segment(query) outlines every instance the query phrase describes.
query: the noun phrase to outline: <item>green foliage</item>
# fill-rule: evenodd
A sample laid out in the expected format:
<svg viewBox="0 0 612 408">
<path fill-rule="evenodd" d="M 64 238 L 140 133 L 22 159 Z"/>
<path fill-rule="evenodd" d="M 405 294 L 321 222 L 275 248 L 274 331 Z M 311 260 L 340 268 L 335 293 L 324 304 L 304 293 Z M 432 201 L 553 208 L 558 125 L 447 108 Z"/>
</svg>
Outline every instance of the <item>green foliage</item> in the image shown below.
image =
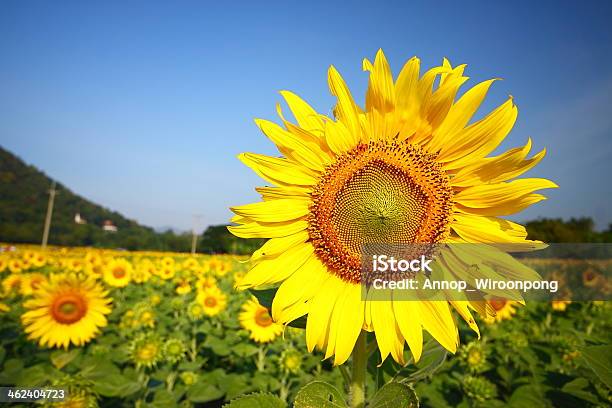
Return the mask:
<svg viewBox="0 0 612 408">
<path fill-rule="evenodd" d="M 286 403 L 281 400 L 277 397 L 271 394 L 261 393 L 255 393 L 239 397 L 233 400 L 228 404 L 224 405 L 224 408 L 284 408 L 287 406 Z"/>
<path fill-rule="evenodd" d="M 294 408 L 346 408 L 347 406 L 342 393 L 337 390 L 333 385 L 320 381 L 314 381 L 301 388 L 296 397 L 294 404 Z"/>
</svg>

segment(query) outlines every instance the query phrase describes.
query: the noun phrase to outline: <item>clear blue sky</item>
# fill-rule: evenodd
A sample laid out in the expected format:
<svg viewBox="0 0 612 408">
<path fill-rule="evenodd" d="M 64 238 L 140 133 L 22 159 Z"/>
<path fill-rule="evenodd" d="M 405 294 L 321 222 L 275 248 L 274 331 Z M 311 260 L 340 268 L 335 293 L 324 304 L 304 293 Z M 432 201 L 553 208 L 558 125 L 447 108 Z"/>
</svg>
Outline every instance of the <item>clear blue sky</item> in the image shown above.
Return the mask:
<svg viewBox="0 0 612 408">
<path fill-rule="evenodd" d="M 553 178 L 562 188 L 548 193 L 551 198 L 514 218 L 521 220 L 544 216 L 593 216 L 601 228 L 611 222 L 612 94 L 612 1 L 463 2 L 393 2 L 262 2 L 146 1 L 96 2 L 0 1 L 0 144 L 83 196 L 152 227 L 190 228 L 193 213 L 203 214 L 203 224 L 227 223 L 229 206 L 256 200 L 254 187 L 263 183 L 234 157 L 243 150 L 274 154 L 273 145 L 255 128 L 253 117 L 274 118 L 279 89 L 290 89 L 307 99 L 321 112 L 328 112 L 333 103 L 326 84 L 326 68 L 333 63 L 347 80 L 355 96 L 362 101 L 368 76 L 360 70 L 362 57 L 372 58 L 379 47 L 385 50 L 395 74 L 410 56 L 420 56 L 425 67 L 440 63 L 446 55 L 453 64 L 468 63 L 469 85 L 498 75 L 506 80 L 495 84 L 485 111 L 512 94 L 519 107 L 518 124 L 503 147 L 521 145 L 532 135 L 535 149 L 548 148 L 548 157 L 531 175 Z"/>
</svg>

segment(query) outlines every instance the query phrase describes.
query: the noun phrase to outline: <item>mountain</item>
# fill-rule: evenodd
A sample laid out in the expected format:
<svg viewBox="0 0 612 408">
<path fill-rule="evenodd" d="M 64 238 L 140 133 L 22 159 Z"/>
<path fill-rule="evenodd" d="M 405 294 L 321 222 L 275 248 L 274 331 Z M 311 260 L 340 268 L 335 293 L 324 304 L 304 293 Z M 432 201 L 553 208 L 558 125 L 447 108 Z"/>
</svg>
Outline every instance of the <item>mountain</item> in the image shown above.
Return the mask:
<svg viewBox="0 0 612 408">
<path fill-rule="evenodd" d="M 74 193 L 61 183 L 57 183 L 56 188 L 57 192 L 49 237 L 49 244 L 62 245 L 79 245 L 109 247 L 120 247 L 128 249 L 180 249 L 170 247 L 181 246 L 183 251 L 189 248 L 189 240 L 186 236 L 183 241 L 182 236 L 170 233 L 158 234 L 151 228 L 140 225 L 135 221 L 126 218 L 119 213 L 100 206 Z M 27 164 L 17 156 L 0 147 L 0 241 L 18 243 L 39 243 L 41 240 L 52 180 L 40 170 Z M 111 232 L 101 229 L 104 224 L 112 224 L 117 228 L 117 232 Z M 76 213 L 85 220 L 87 224 L 76 224 L 75 219 Z M 169 245 L 168 239 L 173 242 Z"/>
</svg>

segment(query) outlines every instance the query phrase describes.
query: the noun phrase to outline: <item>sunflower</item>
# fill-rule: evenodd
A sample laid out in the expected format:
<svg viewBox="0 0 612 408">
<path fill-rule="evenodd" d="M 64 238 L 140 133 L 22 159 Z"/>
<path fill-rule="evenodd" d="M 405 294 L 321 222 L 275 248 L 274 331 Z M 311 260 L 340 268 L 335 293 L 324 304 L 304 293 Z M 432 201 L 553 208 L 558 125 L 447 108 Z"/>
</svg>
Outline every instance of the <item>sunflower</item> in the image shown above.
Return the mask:
<svg viewBox="0 0 612 408">
<path fill-rule="evenodd" d="M 196 300 L 203 308 L 203 313 L 209 316 L 213 316 L 216 315 L 225 309 L 227 304 L 227 297 L 221 290 L 216 287 L 212 288 L 209 288 L 205 290 L 198 293 Z"/>
<path fill-rule="evenodd" d="M 163 263 L 160 269 L 158 269 L 158 275 L 161 279 L 166 280 L 172 279 L 175 275 L 175 269 L 173 265 L 163 265 Z M 169 259 L 171 258 L 166 258 Z"/>
<path fill-rule="evenodd" d="M 195 285 L 198 292 L 203 291 L 209 288 L 213 288 L 217 286 L 217 282 L 215 278 L 211 276 L 207 276 L 202 278 L 197 281 Z"/>
<path fill-rule="evenodd" d="M 487 316 L 484 321 L 490 324 L 512 318 L 516 312 L 515 308 L 519 303 L 515 301 L 504 299 L 495 299 L 488 302 L 489 304 L 495 312 L 495 314 L 491 316 Z"/>
<path fill-rule="evenodd" d="M 7 259 L 1 256 L 0 257 L 0 273 L 1 273 L 8 267 L 8 263 Z"/>
<path fill-rule="evenodd" d="M 196 301 L 195 301 L 191 303 L 190 303 L 187 308 L 187 314 L 190 319 L 194 321 L 198 320 L 204 316 L 204 309 L 203 305 L 202 305 Z"/>
<path fill-rule="evenodd" d="M 242 306 L 242 310 L 239 315 L 239 319 L 241 326 L 250 332 L 250 338 L 259 343 L 267 343 L 272 341 L 283 332 L 283 326 L 273 321 L 267 308 L 259 304 L 257 300 L 249 300 Z"/>
<path fill-rule="evenodd" d="M 156 365 L 160 361 L 163 356 L 162 351 L 162 342 L 158 336 L 154 333 L 145 333 L 138 336 L 129 344 L 128 349 L 131 360 L 135 363 L 137 367 L 145 367 L 150 368 Z"/>
<path fill-rule="evenodd" d="M 112 259 L 107 265 L 104 271 L 104 280 L 108 285 L 116 287 L 124 287 L 128 285 L 130 281 L 132 276 L 133 270 L 131 263 L 123 259 Z"/>
<path fill-rule="evenodd" d="M 111 300 L 107 296 L 107 292 L 94 279 L 72 274 L 52 274 L 48 281 L 43 281 L 30 299 L 23 303 L 23 307 L 28 310 L 21 316 L 24 327 L 29 339 L 38 339 L 40 346 L 59 347 L 67 348 L 71 343 L 77 346 L 81 346 L 93 339 L 107 323 L 106 315 L 110 313 L 110 306 Z"/>
<path fill-rule="evenodd" d="M 20 274 L 12 274 L 4 278 L 2 282 L 3 293 L 5 296 L 11 294 L 15 294 L 19 293 L 21 287 L 21 283 L 23 278 Z"/>
<path fill-rule="evenodd" d="M 272 305 L 272 319 L 283 324 L 307 314 L 306 337 L 308 350 L 319 348 L 338 365 L 346 361 L 363 330 L 374 332 L 383 361 L 390 353 L 397 362 L 404 363 L 404 343 L 408 343 L 416 361 L 422 353 L 422 329 L 426 330 L 448 350 L 455 353 L 458 342 L 457 328 L 450 309 L 455 309 L 474 331 L 478 331 L 470 309 L 486 314 L 483 302 L 459 301 L 395 301 L 391 299 L 372 301 L 362 295 L 361 258 L 363 245 L 369 243 L 417 244 L 461 243 L 500 244 L 521 244 L 528 250 L 542 248 L 541 243 L 527 240 L 525 227 L 499 217 L 510 215 L 544 199 L 536 190 L 557 187 L 549 180 L 536 178 L 514 179 L 538 163 L 545 154 L 544 150 L 528 158 L 532 142 L 489 158 L 515 124 L 517 109 L 511 97 L 483 118 L 470 123 L 494 79 L 477 84 L 455 101 L 458 89 L 468 79 L 463 74 L 466 65 L 454 67 L 445 59 L 442 65 L 419 75 L 420 61 L 415 57 L 408 61 L 395 81 L 383 52 L 379 50 L 373 63 L 366 59 L 362 67 L 370 73 L 364 108 L 357 105 L 343 79 L 333 66 L 327 71 L 330 91 L 337 99 L 332 118 L 319 114 L 297 95 L 287 91 L 281 91 L 297 123 L 287 121 L 278 107 L 283 126 L 264 120 L 255 120 L 261 131 L 275 143 L 283 157 L 273 157 L 251 153 L 239 154 L 239 159 L 272 186 L 256 188 L 263 201 L 231 208 L 235 215 L 229 230 L 240 238 L 270 238 L 251 258 L 251 269 L 238 285 L 239 289 L 279 286 Z M 457 254 L 456 258 L 440 260 L 468 270 L 473 255 Z M 523 267 L 509 256 L 501 269 L 511 271 Z"/>
<path fill-rule="evenodd" d="M 186 352 L 186 348 L 184 342 L 177 338 L 170 338 L 164 343 L 163 348 L 163 353 L 164 357 L 167 361 L 171 363 L 175 363 L 183 359 Z"/>
<path fill-rule="evenodd" d="M 10 259 L 8 262 L 8 268 L 10 272 L 15 274 L 27 269 L 27 267 L 23 261 L 19 259 Z"/>
<path fill-rule="evenodd" d="M 290 348 L 282 352 L 279 359 L 279 363 L 282 371 L 295 374 L 299 373 L 302 363 L 303 359 L 301 353 L 294 349 Z"/>
<path fill-rule="evenodd" d="M 175 290 L 176 293 L 180 295 L 184 295 L 190 293 L 192 289 L 189 280 L 185 278 L 181 278 L 177 283 L 177 286 Z"/>
<path fill-rule="evenodd" d="M 33 273 L 27 274 L 22 276 L 21 283 L 21 291 L 22 295 L 26 296 L 30 295 L 39 288 L 42 283 L 47 280 L 46 276 L 40 273 Z"/>
<path fill-rule="evenodd" d="M 562 312 L 566 310 L 568 305 L 572 303 L 570 300 L 554 300 L 551 302 L 552 308 L 553 310 Z"/>
</svg>

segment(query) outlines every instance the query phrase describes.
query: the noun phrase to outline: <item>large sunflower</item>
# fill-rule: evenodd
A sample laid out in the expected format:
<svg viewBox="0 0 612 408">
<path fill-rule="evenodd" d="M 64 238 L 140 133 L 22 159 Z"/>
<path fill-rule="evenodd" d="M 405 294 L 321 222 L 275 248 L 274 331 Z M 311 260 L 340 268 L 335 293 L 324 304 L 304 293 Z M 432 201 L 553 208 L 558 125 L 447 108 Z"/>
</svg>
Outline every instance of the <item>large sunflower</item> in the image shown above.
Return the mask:
<svg viewBox="0 0 612 408">
<path fill-rule="evenodd" d="M 111 300 L 107 296 L 107 292 L 92 278 L 86 278 L 81 275 L 69 274 L 56 274 L 50 276 L 49 280 L 41 282 L 40 286 L 33 293 L 32 298 L 23 303 L 27 310 L 21 317 L 26 332 L 30 339 L 37 339 L 41 346 L 58 347 L 67 348 L 71 343 L 77 346 L 81 346 L 88 342 L 99 333 L 99 328 L 107 325 L 106 315 L 110 313 L 110 306 Z"/>
<path fill-rule="evenodd" d="M 422 329 L 426 330 L 446 348 L 454 353 L 458 343 L 457 328 L 451 312 L 452 307 L 478 332 L 470 308 L 487 315 L 485 302 L 456 301 L 431 301 L 363 300 L 361 293 L 361 248 L 368 243 L 420 244 L 445 243 L 524 244 L 528 248 L 538 248 L 538 243 L 527 241 L 525 227 L 498 217 L 515 213 L 545 198 L 533 191 L 557 186 L 548 180 L 533 178 L 512 180 L 537 164 L 544 157 L 544 150 L 528 158 L 532 141 L 497 156 L 489 157 L 513 127 L 518 112 L 511 97 L 483 118 L 470 122 L 495 79 L 477 84 L 455 101 L 459 88 L 468 78 L 463 75 L 465 64 L 453 68 L 448 61 L 420 75 L 420 61 L 416 57 L 407 61 L 395 82 L 383 52 L 379 51 L 373 63 L 366 59 L 362 66 L 370 74 L 364 107 L 357 106 L 341 76 L 333 66 L 328 71 L 328 81 L 331 92 L 338 100 L 332 118 L 319 114 L 296 94 L 281 91 L 297 123 L 288 122 L 277 108 L 284 127 L 265 120 L 255 122 L 275 144 L 284 157 L 272 157 L 251 153 L 240 154 L 239 159 L 273 186 L 257 188 L 264 201 L 232 208 L 235 226 L 228 227 L 232 233 L 242 238 L 270 238 L 252 255 L 250 272 L 239 283 L 238 288 L 279 286 L 272 305 L 272 316 L 276 322 L 286 323 L 307 314 L 306 340 L 309 350 L 319 347 L 339 365 L 347 360 L 362 330 L 374 332 L 383 361 L 390 353 L 397 362 L 404 362 L 404 342 L 408 344 L 417 361 L 422 353 Z M 441 262 L 449 268 L 468 267 L 477 250 L 472 253 L 457 251 Z M 500 258 L 501 270 L 510 272 L 521 266 L 511 258 Z"/>
</svg>

